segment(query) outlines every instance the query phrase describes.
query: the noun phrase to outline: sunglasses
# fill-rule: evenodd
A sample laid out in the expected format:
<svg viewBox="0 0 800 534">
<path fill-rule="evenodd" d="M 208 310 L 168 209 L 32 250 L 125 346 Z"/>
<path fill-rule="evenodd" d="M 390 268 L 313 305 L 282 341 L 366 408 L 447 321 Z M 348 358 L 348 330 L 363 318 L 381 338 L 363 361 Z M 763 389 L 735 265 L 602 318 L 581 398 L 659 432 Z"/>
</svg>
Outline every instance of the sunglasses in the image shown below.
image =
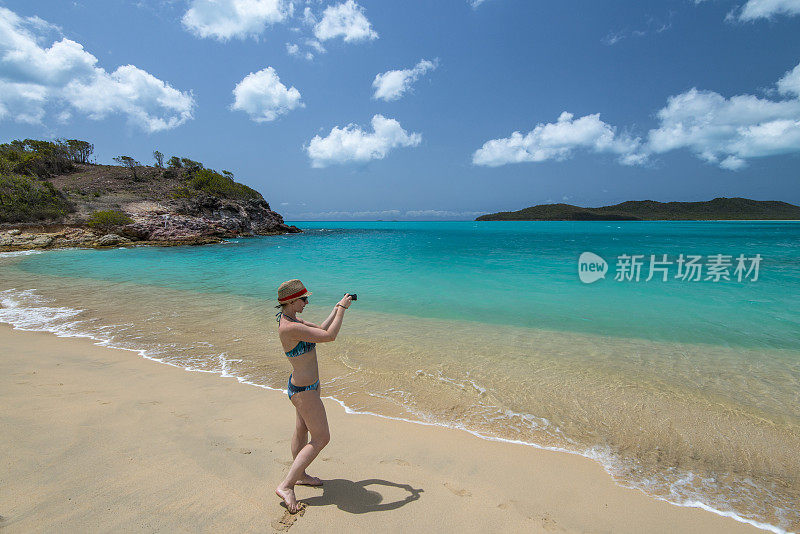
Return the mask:
<svg viewBox="0 0 800 534">
<path fill-rule="evenodd" d="M 308 302 L 308 297 L 300 297 L 299 300 L 301 300 L 305 303 L 307 304 Z"/>
</svg>

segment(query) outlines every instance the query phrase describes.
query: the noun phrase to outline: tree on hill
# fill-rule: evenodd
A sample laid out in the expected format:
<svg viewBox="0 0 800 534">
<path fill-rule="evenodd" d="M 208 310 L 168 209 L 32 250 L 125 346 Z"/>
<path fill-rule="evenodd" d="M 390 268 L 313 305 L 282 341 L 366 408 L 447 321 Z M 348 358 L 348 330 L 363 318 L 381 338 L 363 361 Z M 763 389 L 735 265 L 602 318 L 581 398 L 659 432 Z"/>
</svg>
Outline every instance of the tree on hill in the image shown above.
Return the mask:
<svg viewBox="0 0 800 534">
<path fill-rule="evenodd" d="M 136 167 L 142 165 L 133 158 L 125 155 L 124 155 L 113 158 L 113 159 L 122 165 L 130 169 L 132 173 L 132 177 L 134 181 L 138 181 L 138 176 L 136 172 Z"/>
<path fill-rule="evenodd" d="M 88 163 L 89 158 L 93 152 L 94 148 L 93 144 L 86 141 L 74 139 L 58 139 L 58 143 L 65 147 L 68 155 L 74 163 L 83 164 Z"/>
<path fill-rule="evenodd" d="M 13 173 L 26 176 L 34 176 L 45 179 L 55 175 L 68 173 L 74 170 L 74 164 L 66 145 L 59 142 L 55 142 L 26 139 L 23 141 L 15 140 L 10 143 L 0 144 L 0 172 L 7 173 Z"/>
<path fill-rule="evenodd" d="M 157 150 L 153 151 L 153 155 L 156 165 L 156 167 L 161 168 L 163 168 L 164 154 Z"/>
<path fill-rule="evenodd" d="M 205 168 L 202 163 L 192 160 L 188 158 L 181 158 L 182 167 L 184 168 L 189 176 L 193 176 L 197 172 Z"/>
</svg>

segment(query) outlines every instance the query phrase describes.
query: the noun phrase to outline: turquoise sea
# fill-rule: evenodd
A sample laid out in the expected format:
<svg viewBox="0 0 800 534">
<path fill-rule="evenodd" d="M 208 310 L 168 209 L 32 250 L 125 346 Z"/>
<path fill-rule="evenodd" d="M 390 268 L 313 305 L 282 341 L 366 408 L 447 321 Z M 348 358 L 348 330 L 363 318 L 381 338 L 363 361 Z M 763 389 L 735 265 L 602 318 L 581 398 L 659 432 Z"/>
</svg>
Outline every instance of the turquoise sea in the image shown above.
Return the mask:
<svg viewBox="0 0 800 534">
<path fill-rule="evenodd" d="M 238 239 L 224 244 L 196 247 L 70 250 L 0 256 L 0 320 L 25 328 L 88 336 L 110 345 L 139 350 L 144 356 L 192 370 L 215 372 L 250 384 L 283 388 L 290 368 L 281 355 L 274 318 L 275 290 L 282 280 L 299 277 L 313 293 L 304 317 L 318 323 L 346 291 L 359 294 L 336 343 L 318 347 L 324 393 L 353 410 L 461 428 L 490 439 L 505 439 L 582 454 L 601 462 L 617 481 L 678 504 L 704 507 L 776 532 L 800 529 L 800 222 L 768 221 L 588 222 L 299 222 L 303 234 Z M 607 261 L 606 278 L 586 284 L 578 277 L 578 257 L 588 251 Z M 640 279 L 615 280 L 618 262 L 627 255 L 641 258 Z M 698 280 L 678 277 L 678 262 L 694 256 L 701 269 Z M 648 279 L 652 254 L 664 269 Z M 735 270 L 740 254 L 745 271 Z"/>
</svg>

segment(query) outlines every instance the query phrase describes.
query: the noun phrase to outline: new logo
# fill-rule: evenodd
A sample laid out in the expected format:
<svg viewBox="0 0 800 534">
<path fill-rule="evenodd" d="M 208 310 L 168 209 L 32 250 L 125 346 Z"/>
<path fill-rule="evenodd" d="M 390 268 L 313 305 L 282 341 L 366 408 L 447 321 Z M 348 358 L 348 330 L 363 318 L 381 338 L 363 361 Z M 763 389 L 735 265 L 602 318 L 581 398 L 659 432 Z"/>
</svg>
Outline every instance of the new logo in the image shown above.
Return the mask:
<svg viewBox="0 0 800 534">
<path fill-rule="evenodd" d="M 605 278 L 608 268 L 606 261 L 601 257 L 591 252 L 583 252 L 580 256 L 578 262 L 578 271 L 579 277 L 582 282 L 587 284 L 592 283 L 602 278 Z"/>
</svg>

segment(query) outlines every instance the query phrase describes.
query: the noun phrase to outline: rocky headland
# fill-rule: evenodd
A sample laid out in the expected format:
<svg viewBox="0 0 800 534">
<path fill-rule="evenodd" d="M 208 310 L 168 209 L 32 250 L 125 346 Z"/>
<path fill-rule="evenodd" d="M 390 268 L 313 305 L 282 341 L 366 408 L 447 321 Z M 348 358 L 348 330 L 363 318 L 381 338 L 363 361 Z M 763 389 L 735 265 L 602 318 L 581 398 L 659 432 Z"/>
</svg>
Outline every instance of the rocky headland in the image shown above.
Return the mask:
<svg viewBox="0 0 800 534">
<path fill-rule="evenodd" d="M 173 157 L 167 165 L 144 166 L 130 159 L 127 165 L 114 166 L 76 162 L 66 154 L 59 153 L 60 143 L 27 141 L 0 145 L 0 251 L 74 247 L 107 247 L 149 245 L 164 246 L 209 244 L 232 238 L 300 232 L 298 227 L 285 224 L 281 215 L 274 211 L 260 193 L 233 180 L 233 175 L 226 171 L 219 173 L 189 159 Z"/>
</svg>

